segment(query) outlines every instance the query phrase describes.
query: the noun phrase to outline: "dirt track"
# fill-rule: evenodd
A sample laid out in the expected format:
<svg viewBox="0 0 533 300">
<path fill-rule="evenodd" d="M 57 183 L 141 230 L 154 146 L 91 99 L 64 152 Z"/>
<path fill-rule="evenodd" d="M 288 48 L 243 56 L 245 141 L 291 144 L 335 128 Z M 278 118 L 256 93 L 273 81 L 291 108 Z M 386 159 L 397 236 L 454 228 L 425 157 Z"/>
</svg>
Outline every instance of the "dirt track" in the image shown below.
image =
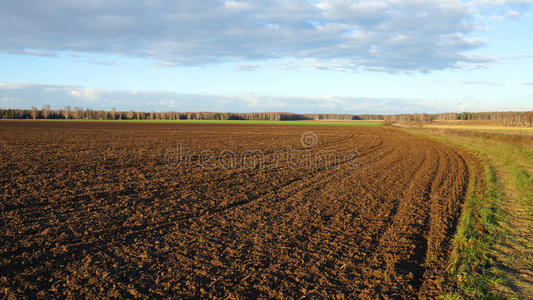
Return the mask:
<svg viewBox="0 0 533 300">
<path fill-rule="evenodd" d="M 312 296 L 405 297 L 434 296 L 440 292 L 450 240 L 468 180 L 465 156 L 444 145 L 386 128 L 356 127 L 249 125 L 44 122 L 0 122 L 0 225 L 0 294 L 53 297 L 68 295 L 76 297 L 141 296 L 295 297 Z M 225 149 L 238 153 L 256 149 L 265 153 L 265 165 L 261 166 L 205 169 L 197 155 L 191 155 L 189 166 L 182 160 L 179 166 L 171 168 L 164 161 L 177 142 L 184 150 L 211 150 L 215 157 L 222 157 Z M 281 148 L 313 154 L 323 150 L 334 150 L 342 155 L 335 165 L 296 166 L 278 153 Z M 301 134 L 310 130 L 318 137 L 318 144 L 308 149 L 301 146 Z"/>
</svg>

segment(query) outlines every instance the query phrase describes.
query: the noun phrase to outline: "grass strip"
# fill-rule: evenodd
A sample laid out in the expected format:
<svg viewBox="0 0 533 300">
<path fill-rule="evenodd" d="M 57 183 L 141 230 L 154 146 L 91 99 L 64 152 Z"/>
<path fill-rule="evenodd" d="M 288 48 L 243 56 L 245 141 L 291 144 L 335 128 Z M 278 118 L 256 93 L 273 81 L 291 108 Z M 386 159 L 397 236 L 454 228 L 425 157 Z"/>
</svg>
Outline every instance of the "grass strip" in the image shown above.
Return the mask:
<svg viewBox="0 0 533 300">
<path fill-rule="evenodd" d="M 468 190 L 453 241 L 453 250 L 449 259 L 448 274 L 448 289 L 442 299 L 484 299 L 519 298 L 532 287 L 527 286 L 528 279 L 523 277 L 522 271 L 528 268 L 533 260 L 533 244 L 531 240 L 533 224 L 533 178 L 530 173 L 533 167 L 533 157 L 530 146 L 532 138 L 508 136 L 504 134 L 480 134 L 476 132 L 450 130 L 406 129 L 407 132 L 423 136 L 461 148 L 475 154 L 480 159 L 482 170 L 476 170 L 475 165 L 469 165 L 471 175 Z M 505 251 L 505 247 L 512 249 Z"/>
</svg>

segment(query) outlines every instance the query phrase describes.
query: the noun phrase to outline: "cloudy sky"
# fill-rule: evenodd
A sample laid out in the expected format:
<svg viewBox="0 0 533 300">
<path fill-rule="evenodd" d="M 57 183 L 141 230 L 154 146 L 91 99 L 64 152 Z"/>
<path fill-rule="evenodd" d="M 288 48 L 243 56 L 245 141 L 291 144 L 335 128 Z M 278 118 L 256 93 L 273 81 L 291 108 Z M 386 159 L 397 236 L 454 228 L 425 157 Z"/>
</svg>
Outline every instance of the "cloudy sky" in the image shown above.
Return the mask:
<svg viewBox="0 0 533 300">
<path fill-rule="evenodd" d="M 530 0 L 374 0 L 255 0 L 249 1 L 199 0 L 151 0 L 141 1 L 119 0 L 19 0 L 0 2 L 0 108 L 26 108 L 48 104 L 57 109 L 67 105 L 87 108 L 156 111 L 230 111 L 235 112 L 268 111 L 360 113 L 445 112 L 455 111 L 533 110 L 533 15 Z"/>
</svg>

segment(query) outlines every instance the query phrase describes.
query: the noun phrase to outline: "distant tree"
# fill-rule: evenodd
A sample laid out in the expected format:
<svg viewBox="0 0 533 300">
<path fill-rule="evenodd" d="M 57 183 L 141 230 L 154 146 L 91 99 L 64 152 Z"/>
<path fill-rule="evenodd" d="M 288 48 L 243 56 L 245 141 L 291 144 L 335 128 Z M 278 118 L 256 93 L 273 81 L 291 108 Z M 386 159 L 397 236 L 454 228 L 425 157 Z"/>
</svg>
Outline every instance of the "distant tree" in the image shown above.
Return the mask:
<svg viewBox="0 0 533 300">
<path fill-rule="evenodd" d="M 135 112 L 132 110 L 128 111 L 126 114 L 126 118 L 132 120 L 134 118 Z"/>
<path fill-rule="evenodd" d="M 65 119 L 69 119 L 71 114 L 71 107 L 69 106 L 65 106 L 65 107 L 63 111 L 63 115 Z"/>
<path fill-rule="evenodd" d="M 34 105 L 31 109 L 31 113 L 30 113 L 32 118 L 35 119 L 37 119 L 38 115 L 38 110 Z"/>
<path fill-rule="evenodd" d="M 75 119 L 79 119 L 81 118 L 82 110 L 82 109 L 78 107 L 74 107 L 74 108 L 72 112 L 72 117 Z"/>
<path fill-rule="evenodd" d="M 50 105 L 46 104 L 42 106 L 42 114 L 45 120 L 46 119 L 49 117 L 50 109 Z"/>
</svg>

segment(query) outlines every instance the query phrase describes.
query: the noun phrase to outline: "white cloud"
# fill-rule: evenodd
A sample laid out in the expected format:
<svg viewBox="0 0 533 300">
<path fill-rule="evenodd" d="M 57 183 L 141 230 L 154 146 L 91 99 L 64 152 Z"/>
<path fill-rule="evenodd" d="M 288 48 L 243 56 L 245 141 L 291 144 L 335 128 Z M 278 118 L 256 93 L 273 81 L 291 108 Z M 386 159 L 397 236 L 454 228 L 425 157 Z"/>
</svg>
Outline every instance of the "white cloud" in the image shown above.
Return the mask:
<svg viewBox="0 0 533 300">
<path fill-rule="evenodd" d="M 243 1 L 226 1 L 225 3 L 225 7 L 229 9 L 245 9 L 249 7 L 249 4 Z"/>
<path fill-rule="evenodd" d="M 30 83 L 14 83 L 4 82 L 0 82 L 0 89 L 5 90 L 15 90 L 22 89 L 24 88 L 34 86 Z"/>
<path fill-rule="evenodd" d="M 477 85 L 494 86 L 502 86 L 502 84 L 489 81 L 472 81 L 468 80 L 470 81 L 463 81 L 462 84 L 469 85 Z"/>
<path fill-rule="evenodd" d="M 16 97 L 3 97 L 0 99 L 4 102 L 19 102 L 20 100 L 20 98 Z"/>
<path fill-rule="evenodd" d="M 0 52 L 33 55 L 60 55 L 64 53 L 107 54 L 141 57 L 153 60 L 162 66 L 201 65 L 231 61 L 247 62 L 274 59 L 315 60 L 321 67 L 333 69 L 383 71 L 390 72 L 417 71 L 424 72 L 487 62 L 471 59 L 476 55 L 471 52 L 485 43 L 474 34 L 483 26 L 479 16 L 486 14 L 515 17 L 527 9 L 530 1 L 481 0 L 477 1 L 442 0 L 359 0 L 325 0 L 321 1 L 289 0 L 261 0 L 239 1 L 206 0 L 112 1 L 91 1 L 57 0 L 53 1 L 24 0 L 20 1 L 3 1 L 0 5 Z"/>
<path fill-rule="evenodd" d="M 69 95 L 78 98 L 80 98 L 88 100 L 96 100 L 99 96 L 97 91 L 93 89 L 79 88 L 75 89 L 69 89 L 68 92 Z"/>
<path fill-rule="evenodd" d="M 236 66 L 236 69 L 242 71 L 254 71 L 260 68 L 260 66 L 256 65 L 245 64 L 241 64 Z"/>
<path fill-rule="evenodd" d="M 390 114 L 395 113 L 430 113 L 456 111 L 478 111 L 519 110 L 532 109 L 528 103 L 522 107 L 505 105 L 496 106 L 487 104 L 465 105 L 459 103 L 455 105 L 447 105 L 440 101 L 399 98 L 338 97 L 290 97 L 255 95 L 229 95 L 187 94 L 168 92 L 160 92 L 125 90 L 90 89 L 78 86 L 38 84 L 26 83 L 0 83 L 0 108 L 29 108 L 33 106 L 40 107 L 45 104 L 49 104 L 54 108 L 61 108 L 65 106 L 90 108 L 96 110 L 102 109 L 109 110 L 114 107 L 120 110 L 153 111 L 210 111 L 233 112 L 258 112 L 270 111 L 304 113 L 347 113 L 351 114 L 372 113 Z"/>
</svg>

